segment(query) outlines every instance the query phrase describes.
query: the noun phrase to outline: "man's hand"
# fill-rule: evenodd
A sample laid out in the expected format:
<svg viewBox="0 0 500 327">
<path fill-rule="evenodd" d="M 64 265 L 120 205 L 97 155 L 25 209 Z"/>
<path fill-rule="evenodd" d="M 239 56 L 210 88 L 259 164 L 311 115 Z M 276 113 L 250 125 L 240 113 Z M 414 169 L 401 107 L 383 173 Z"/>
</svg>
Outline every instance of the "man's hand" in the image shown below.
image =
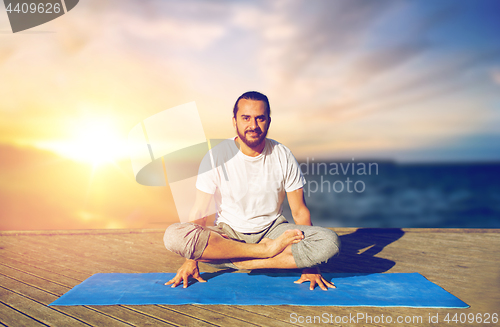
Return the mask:
<svg viewBox="0 0 500 327">
<path fill-rule="evenodd" d="M 295 281 L 294 283 L 300 284 L 304 282 L 305 281 L 309 281 L 310 283 L 310 290 L 314 289 L 316 284 L 318 284 L 321 289 L 326 291 L 328 286 L 328 288 L 336 288 L 336 286 L 332 283 L 324 279 L 321 275 L 319 268 L 315 267 L 317 268 L 305 268 L 303 271 L 301 276 L 299 280 Z"/>
<path fill-rule="evenodd" d="M 200 282 L 206 282 L 206 280 L 202 279 L 199 274 L 198 266 L 198 262 L 194 260 L 187 259 L 184 263 L 178 270 L 176 276 L 164 285 L 168 285 L 172 284 L 173 288 L 178 286 L 182 280 L 183 284 L 183 288 L 187 288 L 188 284 L 189 277 L 191 276 Z"/>
</svg>

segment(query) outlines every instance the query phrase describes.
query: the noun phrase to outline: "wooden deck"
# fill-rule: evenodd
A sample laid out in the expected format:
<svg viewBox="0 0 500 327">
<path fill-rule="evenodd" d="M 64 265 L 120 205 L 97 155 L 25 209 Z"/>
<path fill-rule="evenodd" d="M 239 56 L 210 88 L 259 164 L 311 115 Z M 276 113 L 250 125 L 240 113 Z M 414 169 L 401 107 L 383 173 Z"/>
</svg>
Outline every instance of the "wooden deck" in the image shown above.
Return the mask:
<svg viewBox="0 0 500 327">
<path fill-rule="evenodd" d="M 347 326 L 386 326 L 380 319 L 390 316 L 394 323 L 399 315 L 407 319 L 423 319 L 399 325 L 412 326 L 430 326 L 429 317 L 439 314 L 439 325 L 494 325 L 481 323 L 447 324 L 443 320 L 448 312 L 451 320 L 454 314 L 500 314 L 500 230 L 428 229 L 344 229 L 336 229 L 342 240 L 342 253 L 331 266 L 325 267 L 324 272 L 418 272 L 458 297 L 470 305 L 469 309 L 429 309 L 407 308 L 269 306 L 246 306 L 196 305 L 89 306 L 49 307 L 47 305 L 94 273 L 103 272 L 141 273 L 152 272 L 175 272 L 183 261 L 164 249 L 162 241 L 163 230 L 120 230 L 9 232 L 0 232 L 0 326 L 158 326 L 291 326 L 295 325 L 312 326 L 316 325 Z M 356 324 L 330 322 L 326 324 L 299 323 L 298 320 L 325 314 L 341 317 L 360 314 L 371 316 L 373 323 L 362 319 Z M 210 272 L 215 270 L 205 264 L 200 264 L 201 271 Z"/>
</svg>

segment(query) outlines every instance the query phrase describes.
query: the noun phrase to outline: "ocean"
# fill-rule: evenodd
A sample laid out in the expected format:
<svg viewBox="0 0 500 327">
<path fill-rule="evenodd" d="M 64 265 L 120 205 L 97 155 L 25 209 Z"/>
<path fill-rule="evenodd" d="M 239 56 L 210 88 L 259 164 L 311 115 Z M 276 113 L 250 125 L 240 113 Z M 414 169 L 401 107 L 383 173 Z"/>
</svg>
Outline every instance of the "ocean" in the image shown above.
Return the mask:
<svg viewBox="0 0 500 327">
<path fill-rule="evenodd" d="M 500 163 L 471 163 L 405 164 L 390 162 L 364 161 L 313 162 L 309 161 L 299 163 L 308 183 L 304 188 L 306 202 L 311 213 L 311 218 L 314 225 L 329 227 L 407 228 L 500 228 Z M 283 213 L 288 220 L 292 221 L 289 205 L 285 203 Z"/>
</svg>

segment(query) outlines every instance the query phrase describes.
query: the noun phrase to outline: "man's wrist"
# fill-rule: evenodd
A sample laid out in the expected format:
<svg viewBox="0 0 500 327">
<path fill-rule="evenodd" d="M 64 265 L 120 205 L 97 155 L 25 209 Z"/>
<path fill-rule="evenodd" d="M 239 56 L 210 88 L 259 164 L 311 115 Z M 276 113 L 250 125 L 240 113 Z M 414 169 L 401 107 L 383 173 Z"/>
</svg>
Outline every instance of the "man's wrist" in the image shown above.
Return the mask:
<svg viewBox="0 0 500 327">
<path fill-rule="evenodd" d="M 193 223 L 204 227 L 206 226 L 207 218 L 208 217 L 204 217 L 190 221 Z"/>
<path fill-rule="evenodd" d="M 190 259 L 186 259 L 185 264 L 187 263 L 188 264 L 194 265 L 198 265 L 198 262 L 196 260 Z"/>
</svg>

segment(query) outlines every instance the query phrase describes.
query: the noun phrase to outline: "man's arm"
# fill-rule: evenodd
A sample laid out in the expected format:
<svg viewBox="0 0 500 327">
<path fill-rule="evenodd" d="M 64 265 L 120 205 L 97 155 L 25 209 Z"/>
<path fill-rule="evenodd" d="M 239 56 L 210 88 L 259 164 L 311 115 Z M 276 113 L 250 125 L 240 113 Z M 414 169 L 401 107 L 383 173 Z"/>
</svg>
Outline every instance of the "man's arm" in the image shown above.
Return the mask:
<svg viewBox="0 0 500 327">
<path fill-rule="evenodd" d="M 291 210 L 294 221 L 297 225 L 303 225 L 312 226 L 312 224 L 310 216 L 310 212 L 306 205 L 304 196 L 303 187 L 294 191 L 286 193 Z"/>
<path fill-rule="evenodd" d="M 304 195 L 303 188 L 287 193 L 288 200 L 291 210 L 294 221 L 297 225 L 303 225 L 312 226 L 312 224 L 310 216 L 310 212 L 306 204 Z M 307 268 L 303 269 L 302 274 L 299 280 L 294 282 L 300 284 L 306 281 L 310 281 L 310 288 L 312 291 L 317 283 L 322 290 L 327 290 L 327 287 L 332 288 L 336 288 L 334 284 L 324 279 L 321 275 L 319 268 L 315 267 L 316 268 Z"/>
<path fill-rule="evenodd" d="M 213 195 L 197 190 L 196 196 L 195 203 L 190 213 L 189 220 L 190 221 L 197 224 L 202 226 L 206 226 L 206 222 L 209 211 L 209 206 Z M 187 287 L 189 278 L 191 276 L 200 282 L 206 282 L 199 274 L 198 264 L 197 260 L 187 259 L 184 263 L 178 270 L 176 276 L 164 285 L 172 285 L 172 287 L 177 287 L 182 281 L 183 285 L 183 289 Z"/>
<path fill-rule="evenodd" d="M 197 224 L 202 226 L 206 226 L 206 220 L 209 213 L 209 208 L 210 204 L 213 194 L 206 193 L 201 191 L 197 189 L 196 192 L 196 196 L 194 205 L 190 213 L 189 217 L 189 221 Z"/>
</svg>

